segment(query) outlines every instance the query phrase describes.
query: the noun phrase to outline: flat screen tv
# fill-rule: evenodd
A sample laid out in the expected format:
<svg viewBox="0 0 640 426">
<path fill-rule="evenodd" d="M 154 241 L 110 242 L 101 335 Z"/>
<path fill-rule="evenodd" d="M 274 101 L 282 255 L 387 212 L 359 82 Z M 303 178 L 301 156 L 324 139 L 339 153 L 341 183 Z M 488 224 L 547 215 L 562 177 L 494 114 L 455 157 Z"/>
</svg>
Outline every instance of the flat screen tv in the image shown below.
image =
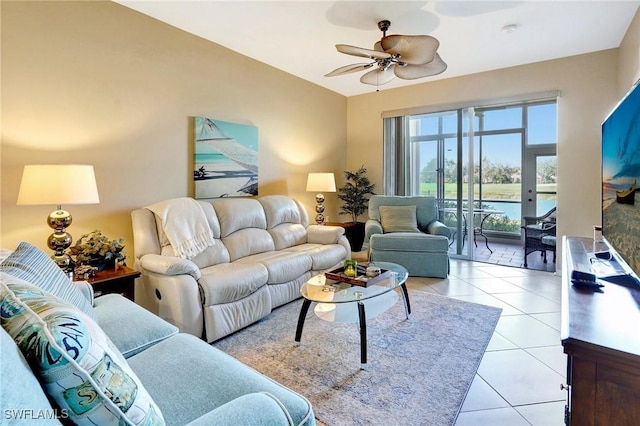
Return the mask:
<svg viewBox="0 0 640 426">
<path fill-rule="evenodd" d="M 640 80 L 632 88 L 617 105 L 602 124 L 602 229 L 603 235 L 608 243 L 624 262 L 620 262 L 625 272 L 637 282 L 640 271 L 640 202 L 636 195 L 640 178 Z"/>
</svg>

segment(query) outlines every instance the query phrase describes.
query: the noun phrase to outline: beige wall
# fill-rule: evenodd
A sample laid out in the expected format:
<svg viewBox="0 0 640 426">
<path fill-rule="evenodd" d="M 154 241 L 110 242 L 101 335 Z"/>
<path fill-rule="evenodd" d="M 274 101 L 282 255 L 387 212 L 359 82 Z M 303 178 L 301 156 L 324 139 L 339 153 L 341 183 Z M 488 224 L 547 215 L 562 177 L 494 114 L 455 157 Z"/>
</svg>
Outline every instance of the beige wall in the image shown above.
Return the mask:
<svg viewBox="0 0 640 426">
<path fill-rule="evenodd" d="M 21 238 L 46 249 L 45 241 L 50 232 L 44 220 L 54 206 L 15 206 L 23 165 L 42 163 L 85 163 L 94 164 L 101 204 L 88 206 L 67 206 L 75 218 L 69 231 L 75 237 L 96 228 L 112 238 L 125 237 L 128 254 L 133 255 L 130 210 L 171 197 L 192 195 L 192 117 L 200 115 L 237 123 L 254 125 L 259 128 L 260 195 L 285 193 L 300 199 L 311 213 L 315 203 L 313 194 L 304 192 L 308 171 L 332 171 L 340 178 L 345 167 L 346 117 L 346 98 L 111 2 L 3 2 L 1 6 L 2 102 L 1 216 L 0 247 L 13 248 Z M 327 196 L 330 216 L 337 219 L 337 201 L 334 194 Z"/>
<path fill-rule="evenodd" d="M 618 81 L 619 89 L 618 93 L 621 98 L 629 90 L 632 85 L 640 79 L 640 10 L 638 10 L 626 33 L 624 38 L 619 47 L 619 62 Z"/>
<path fill-rule="evenodd" d="M 592 225 L 600 223 L 601 208 L 600 203 L 600 130 L 601 122 L 617 99 L 617 49 L 595 53 L 427 83 L 420 85 L 348 98 L 348 168 L 363 163 L 372 169 L 371 179 L 378 185 L 382 185 L 382 128 L 381 113 L 401 108 L 458 103 L 482 99 L 494 99 L 559 89 L 561 95 L 558 101 L 558 208 L 560 217 L 558 226 L 560 235 L 592 236 Z"/>
</svg>

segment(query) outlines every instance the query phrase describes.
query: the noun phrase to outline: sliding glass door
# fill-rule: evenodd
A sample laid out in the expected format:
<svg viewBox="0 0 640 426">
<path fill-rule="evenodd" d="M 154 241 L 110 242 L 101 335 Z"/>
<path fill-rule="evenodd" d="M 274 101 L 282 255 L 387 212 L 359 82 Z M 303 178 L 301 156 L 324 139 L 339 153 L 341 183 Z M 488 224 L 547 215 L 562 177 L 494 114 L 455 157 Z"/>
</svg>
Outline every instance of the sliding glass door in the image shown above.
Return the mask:
<svg viewBox="0 0 640 426">
<path fill-rule="evenodd" d="M 546 100 L 496 106 L 472 107 L 385 118 L 385 193 L 400 195 L 433 195 L 438 201 L 439 219 L 451 229 L 453 236 L 450 241 L 450 254 L 473 260 L 476 244 L 492 253 L 488 240 L 520 243 L 522 215 L 537 215 L 555 205 L 555 156 L 556 100 Z"/>
</svg>

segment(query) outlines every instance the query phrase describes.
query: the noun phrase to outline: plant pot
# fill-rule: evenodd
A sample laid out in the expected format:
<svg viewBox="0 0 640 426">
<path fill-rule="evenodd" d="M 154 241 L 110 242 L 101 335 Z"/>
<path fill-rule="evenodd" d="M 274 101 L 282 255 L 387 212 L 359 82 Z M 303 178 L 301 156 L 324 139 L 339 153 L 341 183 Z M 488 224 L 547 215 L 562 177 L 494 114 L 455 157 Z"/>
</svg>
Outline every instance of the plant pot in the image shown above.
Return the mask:
<svg viewBox="0 0 640 426">
<path fill-rule="evenodd" d="M 112 258 L 108 260 L 106 260 L 103 258 L 96 258 L 98 259 L 93 259 L 87 263 L 91 266 L 95 267 L 100 271 L 106 270 L 115 269 L 115 265 L 116 263 L 115 258 Z"/>
<path fill-rule="evenodd" d="M 349 242 L 350 243 L 352 252 L 357 252 L 362 250 L 364 240 L 365 232 L 365 222 L 350 222 L 348 223 L 344 223 L 343 226 L 345 230 L 345 235 Z"/>
</svg>

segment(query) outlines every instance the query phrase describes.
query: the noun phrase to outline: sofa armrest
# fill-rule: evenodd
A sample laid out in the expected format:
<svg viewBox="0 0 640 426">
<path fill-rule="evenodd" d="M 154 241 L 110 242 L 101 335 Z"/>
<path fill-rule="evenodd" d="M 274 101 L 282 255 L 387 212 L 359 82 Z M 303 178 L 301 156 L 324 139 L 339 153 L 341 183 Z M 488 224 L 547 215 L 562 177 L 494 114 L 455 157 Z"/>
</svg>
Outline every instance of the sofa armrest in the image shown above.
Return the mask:
<svg viewBox="0 0 640 426">
<path fill-rule="evenodd" d="M 430 223 L 427 228 L 429 234 L 436 235 L 441 235 L 446 237 L 450 240 L 451 234 L 451 230 L 444 224 L 443 223 L 436 220 Z"/>
<path fill-rule="evenodd" d="M 364 240 L 367 244 L 369 241 L 371 236 L 377 234 L 381 234 L 383 233 L 383 229 L 381 224 L 378 220 L 372 219 L 368 219 L 366 223 L 365 224 L 365 238 Z"/>
<path fill-rule="evenodd" d="M 269 393 L 265 392 L 259 393 L 252 393 L 241 396 L 188 423 L 189 426 L 225 425 L 247 426 L 251 426 L 259 424 L 267 425 L 286 425 L 293 426 L 293 422 L 288 413 L 279 400 Z"/>
<path fill-rule="evenodd" d="M 340 237 L 344 235 L 344 228 L 337 226 L 332 226 L 310 225 L 307 229 L 307 243 L 324 244 L 338 244 Z"/>
<path fill-rule="evenodd" d="M 140 266 L 148 271 L 164 275 L 190 275 L 197 280 L 201 277 L 201 273 L 199 267 L 193 262 L 187 259 L 170 256 L 165 256 L 154 254 L 146 254 L 140 258 Z"/>
<path fill-rule="evenodd" d="M 119 294 L 108 294 L 95 299 L 95 305 L 94 310 L 98 319 L 98 324 L 126 359 L 177 333 L 178 328 Z"/>
</svg>

